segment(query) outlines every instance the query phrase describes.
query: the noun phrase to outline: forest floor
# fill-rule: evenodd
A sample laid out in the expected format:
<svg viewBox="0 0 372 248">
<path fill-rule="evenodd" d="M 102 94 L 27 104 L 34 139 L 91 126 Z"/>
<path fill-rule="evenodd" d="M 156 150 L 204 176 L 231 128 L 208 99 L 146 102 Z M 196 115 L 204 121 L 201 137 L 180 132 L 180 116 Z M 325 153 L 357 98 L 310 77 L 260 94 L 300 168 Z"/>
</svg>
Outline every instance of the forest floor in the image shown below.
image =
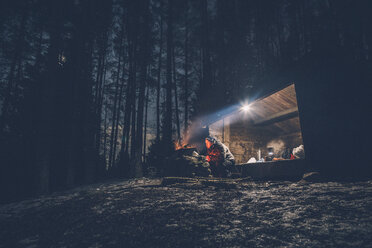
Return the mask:
<svg viewBox="0 0 372 248">
<path fill-rule="evenodd" d="M 140 179 L 97 184 L 78 188 L 74 190 L 56 193 L 52 195 L 4 205 L 0 205 L 0 247 L 138 247 L 372 247 L 372 181 L 347 183 L 343 182 L 313 183 L 301 182 L 259 182 L 226 180 L 222 183 L 215 182 L 203 183 L 191 181 L 178 183 L 171 180 L 164 183 L 159 179 Z"/>
</svg>

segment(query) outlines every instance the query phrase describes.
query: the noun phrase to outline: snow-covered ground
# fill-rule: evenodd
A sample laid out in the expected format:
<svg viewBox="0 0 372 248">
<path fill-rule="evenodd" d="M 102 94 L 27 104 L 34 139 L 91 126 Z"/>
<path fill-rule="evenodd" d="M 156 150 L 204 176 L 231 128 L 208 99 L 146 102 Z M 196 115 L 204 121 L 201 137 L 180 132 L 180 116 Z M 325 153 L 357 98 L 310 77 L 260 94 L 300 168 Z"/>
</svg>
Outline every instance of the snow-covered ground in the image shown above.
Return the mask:
<svg viewBox="0 0 372 248">
<path fill-rule="evenodd" d="M 347 183 L 261 182 L 239 182 L 237 188 L 229 189 L 223 187 L 196 185 L 175 185 L 161 186 L 159 179 L 142 179 L 93 185 L 76 189 L 72 191 L 57 193 L 50 196 L 0 206 L 0 247 L 171 247 L 372 247 L 372 182 Z"/>
</svg>

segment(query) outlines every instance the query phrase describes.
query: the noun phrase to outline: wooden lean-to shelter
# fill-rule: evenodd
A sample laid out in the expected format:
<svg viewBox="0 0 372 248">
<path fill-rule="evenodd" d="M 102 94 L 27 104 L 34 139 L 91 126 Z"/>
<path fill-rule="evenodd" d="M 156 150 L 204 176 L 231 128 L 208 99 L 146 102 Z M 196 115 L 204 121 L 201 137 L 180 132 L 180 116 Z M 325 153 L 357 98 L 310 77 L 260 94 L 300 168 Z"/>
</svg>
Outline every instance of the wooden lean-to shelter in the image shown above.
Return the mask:
<svg viewBox="0 0 372 248">
<path fill-rule="evenodd" d="M 292 160 L 282 160 L 282 154 L 287 149 L 291 150 L 304 144 L 302 136 L 295 84 L 290 84 L 283 88 L 277 90 L 244 105 L 238 106 L 231 112 L 219 117 L 206 123 L 209 128 L 209 133 L 216 137 L 229 147 L 235 157 L 238 167 L 242 168 L 243 174 L 254 177 L 261 178 L 298 177 L 302 175 L 304 167 L 301 162 L 304 158 Z M 276 157 L 273 161 L 268 162 L 266 157 Z M 258 161 L 255 163 L 251 161 Z"/>
</svg>

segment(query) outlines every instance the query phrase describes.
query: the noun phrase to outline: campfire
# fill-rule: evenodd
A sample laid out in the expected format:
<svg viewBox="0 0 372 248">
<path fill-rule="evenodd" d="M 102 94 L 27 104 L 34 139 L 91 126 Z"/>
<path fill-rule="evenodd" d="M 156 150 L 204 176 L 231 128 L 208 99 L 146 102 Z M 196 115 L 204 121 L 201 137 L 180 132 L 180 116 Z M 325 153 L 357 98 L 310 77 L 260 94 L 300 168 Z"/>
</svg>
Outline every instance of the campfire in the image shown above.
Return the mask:
<svg viewBox="0 0 372 248">
<path fill-rule="evenodd" d="M 182 143 L 175 141 L 174 146 L 175 150 L 173 154 L 168 160 L 165 167 L 165 174 L 168 176 L 183 176 L 190 177 L 199 176 L 206 177 L 210 175 L 209 163 L 207 163 L 205 156 L 199 154 L 197 148 L 189 144 Z"/>
<path fill-rule="evenodd" d="M 174 143 L 175 150 L 185 149 L 194 148 L 194 147 L 189 144 L 183 143 L 176 141 Z"/>
<path fill-rule="evenodd" d="M 186 149 L 195 148 L 195 150 L 200 150 L 199 145 L 200 144 L 204 144 L 204 140 L 209 134 L 209 132 L 207 128 L 201 128 L 199 124 L 195 122 L 192 127 L 190 127 L 187 133 L 182 139 L 175 140 L 173 144 L 174 144 L 175 151 L 176 150 L 181 150 Z"/>
<path fill-rule="evenodd" d="M 197 155 L 193 152 L 195 152 L 197 153 L 197 149 L 189 144 L 181 144 L 177 142 L 174 142 L 175 150 L 175 154 L 179 156 L 185 155 L 188 156 L 194 156 Z"/>
</svg>

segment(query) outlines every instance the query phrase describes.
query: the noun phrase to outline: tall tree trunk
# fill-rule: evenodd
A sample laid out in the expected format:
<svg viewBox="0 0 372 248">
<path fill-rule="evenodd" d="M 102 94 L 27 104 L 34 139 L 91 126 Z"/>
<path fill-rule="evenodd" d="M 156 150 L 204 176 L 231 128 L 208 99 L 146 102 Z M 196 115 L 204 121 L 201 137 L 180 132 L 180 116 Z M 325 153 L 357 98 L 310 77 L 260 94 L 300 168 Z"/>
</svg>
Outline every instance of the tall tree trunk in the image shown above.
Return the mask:
<svg viewBox="0 0 372 248">
<path fill-rule="evenodd" d="M 202 60 L 202 83 L 200 87 L 199 98 L 199 109 L 198 107 L 199 114 L 203 114 L 211 107 L 210 104 L 208 92 L 212 83 L 212 78 L 211 65 L 210 56 L 209 35 L 208 12 L 208 0 L 200 0 L 201 8 L 201 15 L 202 25 L 201 38 Z"/>
<path fill-rule="evenodd" d="M 180 122 L 179 113 L 178 98 L 177 87 L 178 89 L 177 82 L 176 70 L 175 51 L 175 47 L 173 46 L 172 52 L 173 76 L 174 91 L 175 105 L 175 115 L 176 119 L 177 137 L 177 143 L 179 144 L 181 143 L 181 139 Z"/>
<path fill-rule="evenodd" d="M 141 75 L 139 88 L 138 105 L 137 116 L 136 139 L 136 143 L 134 163 L 135 167 L 135 177 L 143 177 L 142 160 L 143 133 L 143 120 L 144 114 L 145 96 L 147 76 L 148 66 L 150 53 L 149 42 L 149 34 L 150 30 L 149 23 L 149 0 L 144 0 L 142 8 L 144 13 L 143 19 L 144 19 L 142 26 L 141 52 L 140 55 L 141 62 L 140 75 Z"/>
<path fill-rule="evenodd" d="M 128 41 L 131 53 L 129 54 L 132 61 L 130 64 L 129 77 L 129 102 L 125 106 L 129 106 L 130 112 L 130 120 L 131 124 L 128 128 L 128 133 L 124 156 L 125 155 L 128 154 L 128 160 L 129 169 L 128 174 L 133 177 L 135 173 L 134 159 L 135 155 L 136 143 L 136 110 L 137 88 L 136 84 L 137 78 L 137 55 L 138 51 L 137 47 L 139 42 L 139 30 L 140 25 L 141 17 L 138 13 L 142 13 L 140 8 L 142 3 L 141 1 L 129 1 L 127 6 L 128 10 L 127 30 L 128 32 Z"/>
<path fill-rule="evenodd" d="M 100 27 L 98 39 L 99 59 L 99 65 L 97 71 L 97 76 L 96 95 L 95 99 L 97 127 L 96 125 L 96 136 L 95 140 L 96 146 L 96 154 L 100 157 L 101 135 L 102 112 L 103 110 L 103 98 L 105 91 L 105 80 L 106 72 L 107 68 L 106 63 L 109 39 L 108 38 L 109 34 L 110 24 L 112 20 L 112 0 L 108 0 L 102 5 L 100 5 L 101 8 L 100 13 L 103 13 L 102 17 L 102 21 L 99 26 Z M 101 167 L 101 162 L 98 157 L 96 162 L 97 168 L 97 173 L 103 171 Z"/>
<path fill-rule="evenodd" d="M 149 87 L 147 87 L 146 97 L 145 108 L 145 117 L 144 130 L 143 147 L 143 162 L 146 163 L 146 157 L 147 139 L 147 133 L 148 117 L 148 113 L 149 95 Z"/>
<path fill-rule="evenodd" d="M 137 86 L 136 82 L 137 80 L 136 73 L 137 69 L 136 61 L 134 61 L 134 65 L 133 72 L 134 70 L 133 80 L 131 88 L 131 116 L 130 145 L 130 154 L 129 152 L 130 158 L 130 174 L 132 177 L 135 176 L 135 165 L 136 143 L 136 113 L 137 107 L 136 109 L 137 90 Z M 128 141 L 128 145 L 129 147 L 129 143 Z"/>
<path fill-rule="evenodd" d="M 94 103 L 95 107 L 96 126 L 95 135 L 95 145 L 96 153 L 99 154 L 101 142 L 101 127 L 102 117 L 101 119 L 102 111 L 102 102 L 104 91 L 104 76 L 106 72 L 106 62 L 107 41 L 107 37 L 105 34 L 104 38 L 104 42 L 101 42 L 99 49 L 100 51 L 99 53 L 98 64 L 96 80 L 95 99 Z"/>
<path fill-rule="evenodd" d="M 83 70 L 82 75 L 84 84 L 80 93 L 82 102 L 83 117 L 81 125 L 81 129 L 83 130 L 83 145 L 82 149 L 83 153 L 82 155 L 83 159 L 84 183 L 90 183 L 94 182 L 96 169 L 95 162 L 98 156 L 95 152 L 95 133 L 96 129 L 95 120 L 95 109 L 91 106 L 94 106 L 93 89 L 93 85 L 91 78 L 93 71 L 93 66 L 92 62 L 93 58 L 93 41 L 94 43 L 91 21 L 93 19 L 94 11 L 94 3 L 89 1 L 89 2 L 84 3 L 83 7 L 84 11 L 84 16 L 82 26 L 84 31 L 83 34 L 83 48 L 87 49 L 83 53 L 82 66 Z"/>
<path fill-rule="evenodd" d="M 133 82 L 133 69 L 133 60 L 131 55 L 132 53 L 133 52 L 129 51 L 129 72 L 128 81 L 126 89 L 125 104 L 124 111 L 123 132 L 120 153 L 120 157 L 119 166 L 120 174 L 127 176 L 128 172 L 128 168 L 124 168 L 128 165 L 129 153 L 129 136 L 130 132 L 131 114 L 132 113 L 131 104 L 132 99 L 131 94 L 131 89 Z"/>
<path fill-rule="evenodd" d="M 158 141 L 159 143 L 160 137 L 160 103 L 161 83 L 161 74 L 162 62 L 163 42 L 163 17 L 161 14 L 160 19 L 160 34 L 158 62 L 157 81 L 157 88 L 156 107 L 156 141 Z M 161 11 L 163 6 L 163 1 L 161 1 Z"/>
<path fill-rule="evenodd" d="M 143 61 L 141 67 L 141 76 L 139 88 L 138 104 L 137 115 L 137 120 L 136 135 L 135 140 L 136 138 L 135 147 L 135 155 L 134 160 L 135 172 L 134 176 L 138 178 L 138 177 L 142 177 L 143 174 L 142 169 L 142 155 L 143 133 L 143 121 L 144 113 L 145 91 L 146 87 L 147 69 L 147 65 L 146 61 Z M 143 56 L 142 60 L 146 59 Z"/>
<path fill-rule="evenodd" d="M 116 124 L 118 120 L 117 119 L 117 111 L 121 111 L 120 110 L 117 105 L 120 91 L 119 87 L 122 88 L 119 85 L 121 70 L 122 48 L 123 50 L 123 36 L 124 31 L 122 29 L 120 41 L 120 46 L 118 54 L 119 58 L 117 67 L 117 71 L 115 89 L 114 101 L 112 119 L 112 125 L 110 139 L 110 143 L 109 164 L 109 168 L 111 169 L 113 165 L 115 158 L 113 157 L 114 155 L 114 141 L 116 144 L 116 140 L 114 140 L 115 136 L 115 131 L 117 126 Z"/>
<path fill-rule="evenodd" d="M 172 60 L 173 38 L 173 0 L 168 0 L 167 31 L 167 55 L 166 86 L 166 108 L 164 121 L 163 128 L 163 139 L 166 147 L 164 147 L 167 153 L 171 152 L 172 136 Z"/>
<path fill-rule="evenodd" d="M 188 79 L 189 75 L 188 68 L 189 70 L 188 63 L 188 58 L 189 60 L 188 51 L 188 36 L 189 31 L 188 14 L 189 9 L 188 6 L 188 1 L 186 0 L 185 25 L 185 35 L 184 54 L 184 62 L 185 60 L 184 69 L 185 73 L 184 80 L 184 126 L 184 138 L 188 137 L 187 136 L 188 126 L 188 111 L 189 105 L 188 107 L 189 99 L 188 101 L 189 96 L 189 92 Z"/>
<path fill-rule="evenodd" d="M 132 91 L 133 96 L 132 99 L 131 112 L 132 110 L 131 123 L 131 127 L 130 146 L 130 162 L 131 174 L 130 172 L 131 177 L 135 177 L 136 171 L 136 162 L 135 158 L 136 154 L 136 118 L 137 108 L 136 104 L 137 94 L 137 89 L 136 85 L 134 85 Z"/>
<path fill-rule="evenodd" d="M 116 126 L 115 130 L 114 139 L 113 156 L 113 164 L 116 165 L 115 163 L 116 159 L 116 153 L 118 134 L 118 128 L 120 120 L 120 116 L 122 107 L 123 91 L 124 85 L 124 77 L 125 71 L 123 68 L 122 73 L 122 82 L 120 88 L 118 108 L 116 119 Z"/>
<path fill-rule="evenodd" d="M 105 171 L 107 167 L 107 137 L 107 118 L 108 114 L 107 116 L 108 110 L 108 103 L 106 103 L 105 106 L 105 110 L 104 127 L 104 135 L 103 150 L 104 148 L 103 153 L 103 155 L 105 167 Z"/>
<path fill-rule="evenodd" d="M 105 172 L 106 168 L 106 162 L 107 164 L 106 158 L 107 154 L 106 153 L 107 147 L 106 149 L 107 135 L 107 105 L 109 104 L 104 104 L 104 97 L 106 85 L 105 83 L 106 81 L 106 71 L 107 69 L 105 65 L 104 68 L 102 78 L 102 88 L 99 94 L 100 95 L 98 99 L 99 102 L 96 104 L 101 107 L 100 108 L 96 116 L 97 122 L 96 147 L 96 151 L 98 155 L 96 166 L 97 166 L 97 176 L 104 176 L 99 174 Z M 104 119 L 104 133 L 103 131 L 104 139 L 103 154 L 104 160 L 104 164 L 103 162 L 104 167 L 102 167 L 102 164 L 100 160 L 101 154 L 102 133 L 101 122 L 102 121 L 101 117 L 103 109 L 105 114 Z"/>
<path fill-rule="evenodd" d="M 135 87 L 136 75 L 136 67 L 135 60 L 137 45 L 135 34 L 132 29 L 133 28 L 127 27 L 128 39 L 128 64 L 129 70 L 128 81 L 126 89 L 124 115 L 123 133 L 120 153 L 119 170 L 121 175 L 127 177 L 131 174 L 130 161 L 129 149 L 131 125 L 131 121 L 133 112 L 132 106 L 135 99 L 135 95 L 133 95 L 136 91 Z"/>
<path fill-rule="evenodd" d="M 126 63 L 124 62 L 122 66 L 122 72 L 121 79 L 119 77 L 119 81 L 121 80 L 121 82 L 119 92 L 119 97 L 118 110 L 116 116 L 116 122 L 114 136 L 113 154 L 112 163 L 115 167 L 116 168 L 120 168 L 120 166 L 116 163 L 117 153 L 117 151 L 118 129 L 120 121 L 121 111 L 122 107 L 123 93 L 125 81 L 124 79 L 125 77 L 125 73 Z M 123 36 L 121 42 L 123 46 L 122 45 L 121 51 L 123 59 L 125 58 L 125 51 L 124 47 L 125 41 L 124 35 L 125 31 L 127 18 L 126 14 L 124 14 L 122 26 L 122 34 Z M 129 83 L 130 82 L 127 82 L 127 88 Z M 124 132 L 122 132 L 122 135 L 124 135 Z M 120 170 L 119 173 L 120 175 Z"/>
<path fill-rule="evenodd" d="M 50 179 L 51 157 L 51 151 L 53 131 L 54 103 L 56 92 L 56 77 L 58 65 L 57 62 L 59 46 L 61 39 L 60 35 L 61 25 L 61 18 L 60 5 L 58 1 L 53 1 L 49 6 L 52 14 L 51 17 L 50 42 L 47 57 L 47 72 L 46 78 L 42 81 L 41 96 L 41 115 L 40 126 L 38 132 L 37 153 L 38 181 L 38 193 L 45 194 L 50 192 Z"/>
</svg>

